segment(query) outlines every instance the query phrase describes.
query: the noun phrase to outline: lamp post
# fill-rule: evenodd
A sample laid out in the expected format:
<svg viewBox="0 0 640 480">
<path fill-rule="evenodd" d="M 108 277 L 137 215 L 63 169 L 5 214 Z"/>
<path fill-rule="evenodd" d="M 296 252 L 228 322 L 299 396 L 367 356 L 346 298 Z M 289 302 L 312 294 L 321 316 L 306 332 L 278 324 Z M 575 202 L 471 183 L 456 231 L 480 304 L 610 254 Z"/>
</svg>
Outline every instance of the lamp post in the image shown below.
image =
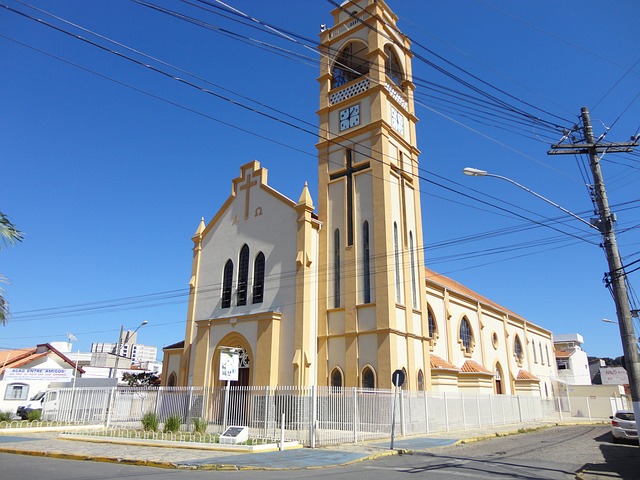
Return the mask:
<svg viewBox="0 0 640 480">
<path fill-rule="evenodd" d="M 121 325 L 120 335 L 118 341 L 116 345 L 116 357 L 113 371 L 112 372 L 111 378 L 117 378 L 117 371 L 119 363 L 120 354 L 120 350 L 122 345 L 122 338 L 124 334 L 124 325 Z M 126 335 L 124 339 L 124 344 L 127 345 L 130 336 L 134 335 L 141 327 L 147 325 L 148 321 L 144 320 L 132 333 L 128 329 Z"/>
<path fill-rule="evenodd" d="M 629 380 L 629 385 L 635 418 L 640 420 L 640 358 L 631 315 L 638 312 L 631 310 L 626 285 L 626 276 L 617 245 L 617 241 L 613 225 L 616 217 L 610 212 L 607 197 L 599 167 L 599 163 L 592 158 L 591 164 L 597 192 L 596 198 L 600 217 L 596 226 L 592 224 L 537 193 L 507 177 L 491 174 L 483 170 L 468 167 L 463 170 L 464 174 L 471 176 L 488 176 L 504 180 L 532 194 L 595 229 L 599 231 L 602 237 L 609 269 L 608 273 L 611 283 L 611 292 L 616 306 L 616 310 L 626 368 Z M 596 143 L 589 131 L 588 140 L 592 145 Z M 640 422 L 637 422 L 638 431 L 640 434 Z"/>
<path fill-rule="evenodd" d="M 507 177 L 495 174 L 488 173 L 487 171 L 470 167 L 466 167 L 463 171 L 464 174 L 470 176 L 483 176 L 496 178 L 504 180 L 520 188 L 557 208 L 593 229 L 598 230 L 598 227 L 591 224 L 591 223 L 543 196 L 530 189 Z"/>
</svg>

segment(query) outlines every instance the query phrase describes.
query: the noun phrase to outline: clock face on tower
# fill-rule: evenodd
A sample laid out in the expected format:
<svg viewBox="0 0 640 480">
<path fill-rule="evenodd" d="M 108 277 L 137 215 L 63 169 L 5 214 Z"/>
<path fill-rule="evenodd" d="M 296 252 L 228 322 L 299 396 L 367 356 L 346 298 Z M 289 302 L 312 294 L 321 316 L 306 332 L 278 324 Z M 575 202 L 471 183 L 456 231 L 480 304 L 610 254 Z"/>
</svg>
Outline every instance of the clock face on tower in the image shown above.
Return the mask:
<svg viewBox="0 0 640 480">
<path fill-rule="evenodd" d="M 360 124 L 360 119 L 359 104 L 356 104 L 344 109 L 340 111 L 339 117 L 340 121 L 340 131 L 343 131 L 349 128 L 356 126 Z"/>
<path fill-rule="evenodd" d="M 404 118 L 401 113 L 400 113 L 393 107 L 391 107 L 391 122 L 392 128 L 396 130 L 400 135 L 404 135 Z"/>
</svg>

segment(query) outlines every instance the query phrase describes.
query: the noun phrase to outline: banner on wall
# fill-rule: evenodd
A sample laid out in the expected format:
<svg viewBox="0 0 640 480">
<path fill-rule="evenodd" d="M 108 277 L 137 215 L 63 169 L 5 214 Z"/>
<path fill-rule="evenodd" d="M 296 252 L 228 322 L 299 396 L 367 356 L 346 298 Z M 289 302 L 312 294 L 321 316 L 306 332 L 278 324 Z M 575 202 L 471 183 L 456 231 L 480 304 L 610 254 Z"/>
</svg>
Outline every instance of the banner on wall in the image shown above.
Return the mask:
<svg viewBox="0 0 640 480">
<path fill-rule="evenodd" d="M 32 381 L 37 380 L 67 382 L 72 380 L 73 376 L 73 369 L 30 369 L 8 368 L 5 371 L 3 379 L 6 381 Z"/>
</svg>

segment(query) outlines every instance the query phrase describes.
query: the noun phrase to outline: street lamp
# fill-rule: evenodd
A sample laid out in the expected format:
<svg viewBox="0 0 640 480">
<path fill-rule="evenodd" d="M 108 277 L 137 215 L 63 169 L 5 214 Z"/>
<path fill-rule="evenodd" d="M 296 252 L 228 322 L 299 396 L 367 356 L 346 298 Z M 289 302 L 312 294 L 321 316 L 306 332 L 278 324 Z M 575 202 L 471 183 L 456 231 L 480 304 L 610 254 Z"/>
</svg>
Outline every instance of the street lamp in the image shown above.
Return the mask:
<svg viewBox="0 0 640 480">
<path fill-rule="evenodd" d="M 121 325 L 120 335 L 118 341 L 116 345 L 116 356 L 114 368 L 111 375 L 111 378 L 116 378 L 120 355 L 120 351 L 122 343 L 122 338 L 124 334 L 124 325 Z M 124 341 L 125 346 L 128 343 L 130 336 L 134 335 L 141 327 L 147 325 L 148 321 L 144 320 L 132 333 L 128 329 Z"/>
<path fill-rule="evenodd" d="M 624 356 L 629 380 L 629 385 L 635 418 L 640 419 L 640 357 L 632 319 L 632 315 L 637 312 L 630 309 L 629 298 L 626 285 L 626 275 L 619 252 L 614 227 L 615 217 L 610 211 L 604 185 L 597 160 L 597 155 L 590 150 L 591 164 L 597 193 L 596 198 L 599 214 L 599 226 L 593 225 L 569 211 L 509 178 L 499 175 L 491 174 L 483 170 L 468 167 L 463 170 L 464 174 L 471 176 L 488 176 L 504 180 L 528 192 L 597 230 L 601 233 L 609 270 L 608 274 L 611 282 L 611 289 L 615 304 Z M 590 143 L 596 143 L 592 136 L 588 134 Z M 639 435 L 640 433 L 640 422 L 636 422 Z"/>
<path fill-rule="evenodd" d="M 507 177 L 495 174 L 488 173 L 487 171 L 470 167 L 466 167 L 463 171 L 464 174 L 470 176 L 484 176 L 496 178 L 504 180 L 520 188 L 557 208 L 590 227 L 599 231 L 598 227 L 594 225 L 575 214 L 543 196 L 526 187 Z"/>
</svg>

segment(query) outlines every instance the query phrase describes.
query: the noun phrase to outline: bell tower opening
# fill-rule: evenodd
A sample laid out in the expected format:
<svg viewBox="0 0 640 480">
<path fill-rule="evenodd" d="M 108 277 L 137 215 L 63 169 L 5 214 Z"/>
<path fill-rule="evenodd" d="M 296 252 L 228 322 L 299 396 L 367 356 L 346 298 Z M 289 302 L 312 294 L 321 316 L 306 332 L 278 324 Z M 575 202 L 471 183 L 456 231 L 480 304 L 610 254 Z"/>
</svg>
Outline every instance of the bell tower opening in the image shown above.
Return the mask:
<svg viewBox="0 0 640 480">
<path fill-rule="evenodd" d="M 350 41 L 341 49 L 334 62 L 332 73 L 332 88 L 337 88 L 362 76 L 368 75 L 369 71 L 369 62 L 366 55 L 368 49 L 365 43 L 358 41 Z"/>
</svg>

